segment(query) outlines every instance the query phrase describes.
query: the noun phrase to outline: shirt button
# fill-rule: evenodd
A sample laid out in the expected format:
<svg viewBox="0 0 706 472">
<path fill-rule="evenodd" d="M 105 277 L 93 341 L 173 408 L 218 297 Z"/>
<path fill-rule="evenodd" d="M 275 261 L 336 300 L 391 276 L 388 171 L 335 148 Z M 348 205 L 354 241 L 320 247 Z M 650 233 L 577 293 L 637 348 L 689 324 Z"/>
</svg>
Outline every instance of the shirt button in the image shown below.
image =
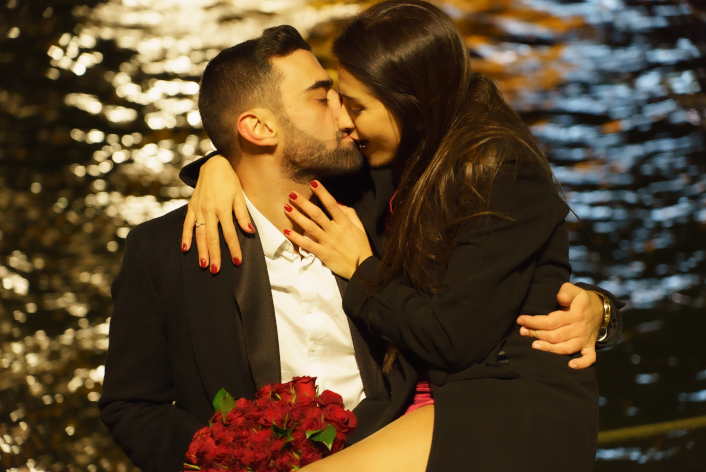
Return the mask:
<svg viewBox="0 0 706 472">
<path fill-rule="evenodd" d="M 310 306 L 310 307 L 307 308 L 307 312 L 309 313 L 313 313 L 314 309 L 314 308 Z"/>
<path fill-rule="evenodd" d="M 313 353 L 317 351 L 317 347 L 316 345 L 312 345 L 309 349 L 309 351 Z"/>
</svg>

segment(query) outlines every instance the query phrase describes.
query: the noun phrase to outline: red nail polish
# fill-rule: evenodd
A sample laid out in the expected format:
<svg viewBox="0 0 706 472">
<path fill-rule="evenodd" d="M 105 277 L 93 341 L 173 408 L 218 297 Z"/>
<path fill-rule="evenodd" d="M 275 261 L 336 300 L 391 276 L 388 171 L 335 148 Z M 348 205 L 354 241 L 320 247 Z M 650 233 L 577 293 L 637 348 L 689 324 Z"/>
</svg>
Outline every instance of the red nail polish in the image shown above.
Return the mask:
<svg viewBox="0 0 706 472">
<path fill-rule="evenodd" d="M 206 267 L 208 263 L 207 263 L 206 259 L 202 259 L 201 258 L 200 263 L 201 268 L 205 268 Z"/>
<path fill-rule="evenodd" d="M 233 258 L 233 262 L 236 267 L 240 265 L 241 263 L 240 259 L 236 258 Z"/>
<path fill-rule="evenodd" d="M 253 224 L 248 224 L 248 229 L 252 232 L 253 232 L 254 234 L 255 230 L 252 225 Z"/>
<path fill-rule="evenodd" d="M 187 244 L 183 244 L 182 247 L 182 251 L 185 252 L 189 249 L 188 248 Z"/>
<path fill-rule="evenodd" d="M 284 229 L 284 231 L 285 235 L 289 235 L 291 234 L 291 230 L 287 229 Z"/>
<path fill-rule="evenodd" d="M 211 272 L 212 274 L 216 274 L 218 270 L 216 265 L 214 264 L 212 264 L 211 267 Z"/>
<path fill-rule="evenodd" d="M 285 204 L 285 206 L 284 207 L 287 212 L 291 212 L 293 209 L 289 204 Z"/>
<path fill-rule="evenodd" d="M 296 201 L 297 197 L 296 193 L 292 192 L 289 194 L 289 198 Z"/>
<path fill-rule="evenodd" d="M 311 187 L 316 188 L 318 187 L 318 183 L 315 180 L 310 182 Z"/>
</svg>

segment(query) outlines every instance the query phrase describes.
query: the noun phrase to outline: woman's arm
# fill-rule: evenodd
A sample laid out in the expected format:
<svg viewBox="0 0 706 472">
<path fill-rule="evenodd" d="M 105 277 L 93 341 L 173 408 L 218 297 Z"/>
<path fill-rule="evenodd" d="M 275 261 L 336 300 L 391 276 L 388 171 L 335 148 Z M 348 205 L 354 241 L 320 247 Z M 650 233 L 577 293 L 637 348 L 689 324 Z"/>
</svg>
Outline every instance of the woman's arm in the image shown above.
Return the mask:
<svg viewBox="0 0 706 472">
<path fill-rule="evenodd" d="M 409 350 L 431 365 L 447 371 L 458 371 L 483 360 L 509 331 L 522 308 L 531 284 L 538 253 L 549 247 L 555 255 L 555 280 L 543 291 L 544 297 L 552 297 L 544 306 L 553 306 L 555 294 L 563 282 L 568 282 L 570 271 L 568 260 L 568 236 L 563 222 L 567 211 L 565 205 L 550 190 L 547 179 L 525 172 L 512 179 L 499 177 L 494 186 L 490 210 L 506 216 L 476 219 L 451 255 L 441 291 L 432 297 L 426 296 L 410 286 L 404 276 L 400 275 L 377 293 L 370 294 L 368 286 L 360 280 L 373 280 L 381 262 L 372 256 L 362 263 L 348 285 L 343 301 L 347 313 L 361 318 L 374 333 L 394 343 L 403 350 Z"/>
<path fill-rule="evenodd" d="M 219 222 L 223 230 L 225 240 L 229 248 L 231 259 L 237 267 L 243 260 L 233 220 L 233 211 L 239 226 L 246 232 L 255 233 L 245 204 L 244 195 L 238 178 L 229 161 L 224 157 L 216 153 L 212 153 L 186 166 L 180 173 L 180 178 L 188 185 L 196 187 L 190 200 L 182 234 L 182 251 L 186 252 L 191 249 L 194 226 L 198 223 L 195 232 L 200 266 L 204 268 L 210 266 L 211 273 L 217 273 L 221 267 L 221 259 L 218 228 Z"/>
</svg>

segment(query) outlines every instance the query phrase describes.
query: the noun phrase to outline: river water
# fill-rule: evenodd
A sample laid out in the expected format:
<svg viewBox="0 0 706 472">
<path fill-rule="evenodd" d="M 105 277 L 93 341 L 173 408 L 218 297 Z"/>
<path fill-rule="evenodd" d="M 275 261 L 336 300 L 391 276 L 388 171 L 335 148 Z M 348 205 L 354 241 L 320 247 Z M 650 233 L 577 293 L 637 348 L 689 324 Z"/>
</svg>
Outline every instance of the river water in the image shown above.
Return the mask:
<svg viewBox="0 0 706 472">
<path fill-rule="evenodd" d="M 212 149 L 194 107 L 202 67 L 220 50 L 258 34 L 265 27 L 286 23 L 298 27 L 326 69 L 336 69 L 327 49 L 340 21 L 364 8 L 356 2 L 288 0 L 88 0 L 80 4 L 59 0 L 3 0 L 0 9 L 0 405 L 0 469 L 55 471 L 126 471 L 134 469 L 100 423 L 96 403 L 100 395 L 111 307 L 109 286 L 118 269 L 127 233 L 137 224 L 184 204 L 191 193 L 176 177 L 182 166 Z M 539 137 L 574 210 L 571 238 L 574 279 L 600 284 L 626 300 L 624 340 L 617 346 L 599 354 L 597 369 L 601 392 L 601 427 L 603 431 L 706 416 L 706 261 L 706 163 L 703 140 L 706 127 L 706 14 L 703 4 L 685 0 L 649 1 L 455 0 L 438 4 L 455 19 L 466 36 L 475 69 L 492 77 Z M 629 432 L 616 439 L 601 441 L 595 470 L 706 470 L 706 428 L 690 429 L 677 425 L 668 431 L 643 437 Z"/>
</svg>

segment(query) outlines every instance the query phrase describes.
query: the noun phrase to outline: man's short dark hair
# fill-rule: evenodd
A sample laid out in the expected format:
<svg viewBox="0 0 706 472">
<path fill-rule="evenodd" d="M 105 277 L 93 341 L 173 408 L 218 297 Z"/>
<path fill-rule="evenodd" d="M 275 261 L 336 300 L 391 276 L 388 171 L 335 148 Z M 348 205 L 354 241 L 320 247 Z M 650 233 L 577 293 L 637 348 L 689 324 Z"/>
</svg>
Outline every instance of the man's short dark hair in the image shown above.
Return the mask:
<svg viewBox="0 0 706 472">
<path fill-rule="evenodd" d="M 300 49 L 309 51 L 312 49 L 293 26 L 283 25 L 266 29 L 260 37 L 249 40 L 222 51 L 209 63 L 205 70 L 201 81 L 198 104 L 203 126 L 217 150 L 227 158 L 232 159 L 240 154 L 236 124 L 237 117 L 243 112 L 254 107 L 267 108 L 277 114 L 283 112 L 282 98 L 278 87 L 282 78 L 272 66 L 271 59 L 275 57 L 284 57 Z"/>
</svg>

